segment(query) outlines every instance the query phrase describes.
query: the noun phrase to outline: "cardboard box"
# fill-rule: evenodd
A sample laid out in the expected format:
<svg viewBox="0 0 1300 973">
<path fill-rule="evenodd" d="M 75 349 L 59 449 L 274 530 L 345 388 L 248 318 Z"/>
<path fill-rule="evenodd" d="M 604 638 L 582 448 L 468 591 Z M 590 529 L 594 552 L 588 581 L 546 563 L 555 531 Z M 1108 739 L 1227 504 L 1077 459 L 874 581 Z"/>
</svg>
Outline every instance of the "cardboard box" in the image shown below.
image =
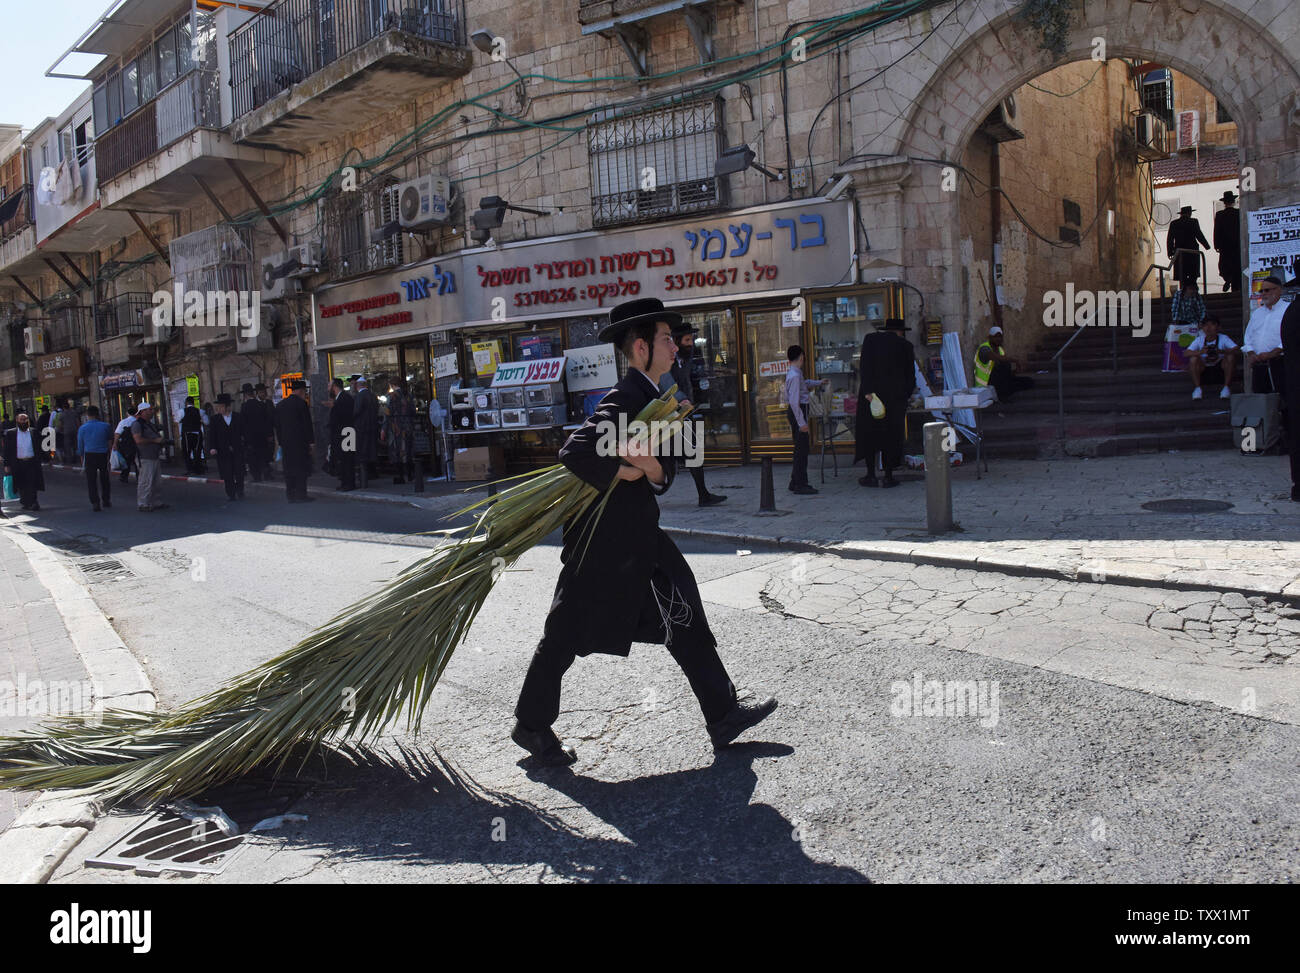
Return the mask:
<svg viewBox="0 0 1300 973">
<path fill-rule="evenodd" d="M 460 481 L 481 481 L 505 474 L 504 448 L 499 446 L 461 448 L 456 450 L 453 458 L 455 480 Z"/>
<path fill-rule="evenodd" d="M 992 387 L 987 386 L 957 391 L 952 394 L 952 403 L 954 408 L 985 408 L 994 402 L 994 391 Z"/>
</svg>

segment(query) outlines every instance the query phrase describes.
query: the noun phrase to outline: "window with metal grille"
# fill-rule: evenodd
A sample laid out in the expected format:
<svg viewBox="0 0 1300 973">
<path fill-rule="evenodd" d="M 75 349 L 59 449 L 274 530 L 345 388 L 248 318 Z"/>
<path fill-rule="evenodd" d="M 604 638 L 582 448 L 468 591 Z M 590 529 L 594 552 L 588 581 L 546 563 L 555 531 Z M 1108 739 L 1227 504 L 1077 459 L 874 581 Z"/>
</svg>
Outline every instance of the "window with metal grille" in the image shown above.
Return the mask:
<svg viewBox="0 0 1300 973">
<path fill-rule="evenodd" d="M 403 243 L 405 237 L 399 232 L 379 241 L 371 241 L 372 232 L 387 224 L 397 222 L 399 206 L 397 186 L 390 185 L 337 193 L 326 199 L 324 215 L 325 242 L 331 280 L 342 280 L 382 269 L 400 266 L 405 262 Z"/>
<path fill-rule="evenodd" d="M 615 115 L 611 110 L 597 114 L 588 125 L 588 145 L 593 205 L 593 227 L 650 221 L 725 206 L 726 182 L 714 175 L 714 164 L 720 151 L 723 127 L 721 98 L 681 102 L 670 106 Z"/>
<path fill-rule="evenodd" d="M 1174 107 L 1172 77 L 1170 70 L 1166 68 L 1148 72 L 1143 76 L 1142 89 L 1142 106 L 1156 113 L 1170 129 L 1174 128 Z"/>
</svg>

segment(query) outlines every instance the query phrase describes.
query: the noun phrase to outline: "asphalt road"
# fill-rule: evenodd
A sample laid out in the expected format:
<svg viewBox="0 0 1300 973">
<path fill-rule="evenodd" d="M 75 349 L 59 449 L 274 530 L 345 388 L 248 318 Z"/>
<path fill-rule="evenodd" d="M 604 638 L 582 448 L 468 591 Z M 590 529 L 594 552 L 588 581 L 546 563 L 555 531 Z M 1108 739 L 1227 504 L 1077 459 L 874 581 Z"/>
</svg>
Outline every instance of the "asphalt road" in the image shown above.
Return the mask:
<svg viewBox="0 0 1300 973">
<path fill-rule="evenodd" d="M 141 820 L 127 813 L 104 818 L 54 881 L 278 882 L 439 881 L 1295 881 L 1300 875 L 1300 791 L 1295 772 L 1300 752 L 1291 657 L 1268 648 L 1284 619 L 1264 605 L 1221 614 L 1219 602 L 1168 604 L 1166 592 L 1069 583 L 754 549 L 691 541 L 680 544 L 700 580 L 722 655 L 740 690 L 778 696 L 782 707 L 734 749 L 714 755 L 686 682 L 662 648 L 638 645 L 629 659 L 590 657 L 568 674 L 558 731 L 579 747 L 573 770 L 530 770 L 508 738 L 514 699 L 546 612 L 559 563 L 554 537 L 503 575 L 475 627 L 445 672 L 418 733 L 392 726 L 371 760 L 312 762 L 286 799 L 307 818 L 250 841 L 219 878 L 152 878 L 80 865 Z M 91 514 L 72 475 L 54 475 L 36 522 L 116 560 L 88 562 L 91 593 L 150 672 L 161 706 L 174 705 L 275 654 L 426 552 L 440 523 L 414 508 L 334 499 L 293 507 L 267 492 L 227 505 L 219 487 L 167 483 L 170 510 L 146 516 L 129 503 Z M 926 683 L 968 683 L 971 694 L 933 708 Z M 1234 657 L 1233 636 L 1261 632 L 1258 652 Z"/>
</svg>

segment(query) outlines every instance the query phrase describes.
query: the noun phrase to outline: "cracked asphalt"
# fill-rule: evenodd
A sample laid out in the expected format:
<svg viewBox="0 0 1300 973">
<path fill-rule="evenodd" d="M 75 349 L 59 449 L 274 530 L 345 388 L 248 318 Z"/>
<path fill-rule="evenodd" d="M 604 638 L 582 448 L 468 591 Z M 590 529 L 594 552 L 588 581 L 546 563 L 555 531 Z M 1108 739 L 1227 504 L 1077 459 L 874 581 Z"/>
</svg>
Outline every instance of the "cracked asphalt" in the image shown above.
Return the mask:
<svg viewBox="0 0 1300 973">
<path fill-rule="evenodd" d="M 799 881 L 804 882 L 1289 882 L 1300 878 L 1300 681 L 1294 661 L 1297 614 L 1289 605 L 1220 593 L 1075 582 L 794 552 L 689 539 L 680 543 L 696 573 L 723 658 L 742 693 L 774 694 L 781 707 L 733 748 L 714 755 L 686 682 L 661 646 L 635 646 L 631 658 L 580 658 L 567 677 L 558 732 L 578 745 L 579 761 L 571 770 L 532 770 L 508 738 L 513 703 L 548 606 L 559 563 L 555 537 L 504 573 L 468 639 L 452 660 L 418 730 L 395 724 L 367 753 L 312 758 L 293 786 L 291 810 L 308 818 L 248 839 L 221 876 L 150 876 L 83 865 L 144 819 L 126 811 L 106 816 L 52 878 L 56 882 L 206 883 Z M 330 615 L 428 550 L 440 525 L 422 510 L 341 501 L 289 507 L 267 495 L 229 506 L 201 487 L 171 486 L 169 516 L 81 514 L 72 489 L 55 485 L 40 519 L 116 558 L 122 570 L 88 572 L 89 590 L 148 670 L 163 706 L 177 703 L 281 651 Z"/>
</svg>

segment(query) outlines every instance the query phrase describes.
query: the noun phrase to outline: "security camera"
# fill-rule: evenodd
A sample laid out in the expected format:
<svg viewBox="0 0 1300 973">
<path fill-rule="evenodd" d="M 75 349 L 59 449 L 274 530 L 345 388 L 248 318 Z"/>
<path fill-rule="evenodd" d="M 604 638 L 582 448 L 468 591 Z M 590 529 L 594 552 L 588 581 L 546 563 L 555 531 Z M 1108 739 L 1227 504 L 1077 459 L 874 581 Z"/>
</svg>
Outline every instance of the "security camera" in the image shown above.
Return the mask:
<svg viewBox="0 0 1300 973">
<path fill-rule="evenodd" d="M 840 199 L 851 186 L 853 181 L 851 175 L 847 174 L 839 177 L 825 194 L 825 198 L 832 201 Z"/>
</svg>

